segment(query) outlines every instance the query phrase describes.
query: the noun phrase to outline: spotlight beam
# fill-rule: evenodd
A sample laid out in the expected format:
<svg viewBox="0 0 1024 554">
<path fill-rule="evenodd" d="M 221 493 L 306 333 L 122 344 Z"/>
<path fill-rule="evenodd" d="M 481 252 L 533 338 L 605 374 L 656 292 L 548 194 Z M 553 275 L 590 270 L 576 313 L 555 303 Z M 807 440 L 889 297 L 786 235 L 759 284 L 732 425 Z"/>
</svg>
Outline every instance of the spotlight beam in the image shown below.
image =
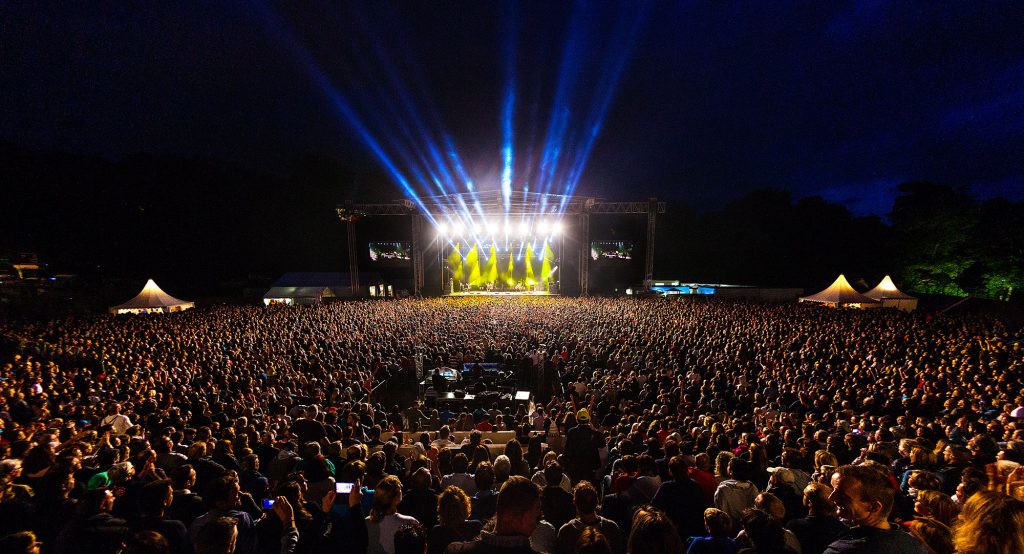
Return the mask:
<svg viewBox="0 0 1024 554">
<path fill-rule="evenodd" d="M 506 13 L 504 18 L 504 29 L 505 41 L 503 51 L 505 70 L 505 88 L 502 111 L 502 129 L 503 133 L 502 150 L 503 167 L 501 178 L 501 187 L 504 204 L 504 212 L 509 212 L 511 200 L 514 159 L 513 140 L 514 142 L 513 121 L 515 106 L 515 58 L 516 32 L 515 19 L 511 13 Z M 511 12 L 513 7 L 512 2 L 506 1 L 503 5 L 504 11 Z"/>
<path fill-rule="evenodd" d="M 645 1 L 638 6 L 631 4 L 628 8 L 624 7 L 621 11 L 613 38 L 610 42 L 610 58 L 606 61 L 602 76 L 595 93 L 595 99 L 583 128 L 582 147 L 578 149 L 572 165 L 569 170 L 563 199 L 559 208 L 559 213 L 564 212 L 566 202 L 576 188 L 593 147 L 600 132 L 606 115 L 617 90 L 619 82 L 626 66 L 637 36 L 649 13 L 650 3 Z"/>
<path fill-rule="evenodd" d="M 282 19 L 267 5 L 258 1 L 255 5 L 262 22 L 267 30 L 281 40 L 314 82 L 321 90 L 346 124 L 357 134 L 364 144 L 411 201 L 420 208 L 430 222 L 436 225 L 436 221 L 424 204 L 417 191 L 379 141 L 371 132 L 367 125 L 356 113 L 349 99 L 334 87 L 330 80 L 318 65 L 314 57 L 297 39 Z"/>
</svg>

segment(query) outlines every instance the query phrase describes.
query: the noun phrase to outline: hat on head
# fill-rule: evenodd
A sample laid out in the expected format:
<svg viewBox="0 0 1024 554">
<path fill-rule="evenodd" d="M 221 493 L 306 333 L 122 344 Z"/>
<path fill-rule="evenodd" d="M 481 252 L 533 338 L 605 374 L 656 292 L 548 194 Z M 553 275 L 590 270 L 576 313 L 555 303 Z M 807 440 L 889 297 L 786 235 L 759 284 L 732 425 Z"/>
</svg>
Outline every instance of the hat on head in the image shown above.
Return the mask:
<svg viewBox="0 0 1024 554">
<path fill-rule="evenodd" d="M 589 422 L 590 418 L 589 412 L 586 408 L 582 408 L 577 412 L 576 417 L 577 421 L 582 422 Z"/>
<path fill-rule="evenodd" d="M 769 473 L 774 475 L 779 482 L 793 485 L 795 482 L 795 477 L 793 473 L 790 469 L 783 467 L 770 467 L 766 469 Z"/>
</svg>

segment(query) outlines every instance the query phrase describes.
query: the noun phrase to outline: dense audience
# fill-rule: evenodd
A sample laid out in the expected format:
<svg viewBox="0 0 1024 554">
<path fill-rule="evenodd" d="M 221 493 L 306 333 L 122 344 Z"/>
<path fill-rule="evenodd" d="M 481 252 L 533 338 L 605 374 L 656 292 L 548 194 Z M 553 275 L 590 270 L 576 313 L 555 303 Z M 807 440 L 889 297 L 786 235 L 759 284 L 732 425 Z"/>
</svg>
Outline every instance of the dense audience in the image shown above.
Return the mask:
<svg viewBox="0 0 1024 554">
<path fill-rule="evenodd" d="M 1022 553 L 1024 545 L 1024 330 L 1007 322 L 985 317 L 655 299 L 480 298 L 346 302 L 307 307 L 199 309 L 167 316 L 118 316 L 0 324 L 0 552 L 295 553 L 726 553 Z M 505 389 L 531 389 L 531 402 L 512 402 Z M 445 379 L 466 365 L 466 381 Z M 493 377 L 484 375 L 483 364 L 501 368 Z"/>
</svg>

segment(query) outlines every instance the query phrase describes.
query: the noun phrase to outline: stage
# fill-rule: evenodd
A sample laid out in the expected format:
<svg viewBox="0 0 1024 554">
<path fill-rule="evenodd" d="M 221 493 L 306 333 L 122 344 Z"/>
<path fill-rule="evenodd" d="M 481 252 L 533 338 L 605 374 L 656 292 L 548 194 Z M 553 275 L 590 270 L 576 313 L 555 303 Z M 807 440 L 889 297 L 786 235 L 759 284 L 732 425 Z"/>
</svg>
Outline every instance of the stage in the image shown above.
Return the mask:
<svg viewBox="0 0 1024 554">
<path fill-rule="evenodd" d="M 454 292 L 445 296 L 454 297 L 479 296 L 555 296 L 551 293 L 546 291 L 513 291 L 515 290 L 509 291 L 470 291 Z"/>
</svg>

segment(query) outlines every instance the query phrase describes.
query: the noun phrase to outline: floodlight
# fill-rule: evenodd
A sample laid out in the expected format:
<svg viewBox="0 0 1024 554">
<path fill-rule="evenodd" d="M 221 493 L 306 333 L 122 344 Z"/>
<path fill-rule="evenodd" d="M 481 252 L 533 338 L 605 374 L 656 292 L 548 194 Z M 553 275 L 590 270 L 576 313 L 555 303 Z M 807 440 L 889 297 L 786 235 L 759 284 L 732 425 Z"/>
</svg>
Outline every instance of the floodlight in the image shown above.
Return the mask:
<svg viewBox="0 0 1024 554">
<path fill-rule="evenodd" d="M 449 229 L 447 223 L 442 222 L 437 225 L 437 235 L 440 237 L 447 237 L 449 233 Z"/>
<path fill-rule="evenodd" d="M 486 223 L 486 228 L 488 235 L 494 236 L 493 235 L 497 234 L 498 227 L 497 224 L 492 221 L 490 221 Z"/>
<path fill-rule="evenodd" d="M 549 222 L 546 220 L 541 220 L 537 226 L 537 233 L 542 236 L 546 236 L 549 231 Z"/>
<path fill-rule="evenodd" d="M 522 238 L 523 237 L 527 236 L 529 233 L 529 224 L 525 221 L 520 223 L 518 230 L 519 230 L 519 234 Z"/>
<path fill-rule="evenodd" d="M 563 230 L 563 225 L 561 221 L 554 221 L 551 226 L 551 234 L 556 235 L 560 234 Z"/>
<path fill-rule="evenodd" d="M 478 223 L 473 223 L 472 229 L 473 231 L 474 236 L 478 236 L 482 234 L 483 230 L 480 224 Z"/>
<path fill-rule="evenodd" d="M 461 222 L 456 222 L 453 227 L 454 235 L 457 237 L 461 237 L 463 234 L 464 230 L 464 226 L 462 222 L 460 221 Z"/>
</svg>

